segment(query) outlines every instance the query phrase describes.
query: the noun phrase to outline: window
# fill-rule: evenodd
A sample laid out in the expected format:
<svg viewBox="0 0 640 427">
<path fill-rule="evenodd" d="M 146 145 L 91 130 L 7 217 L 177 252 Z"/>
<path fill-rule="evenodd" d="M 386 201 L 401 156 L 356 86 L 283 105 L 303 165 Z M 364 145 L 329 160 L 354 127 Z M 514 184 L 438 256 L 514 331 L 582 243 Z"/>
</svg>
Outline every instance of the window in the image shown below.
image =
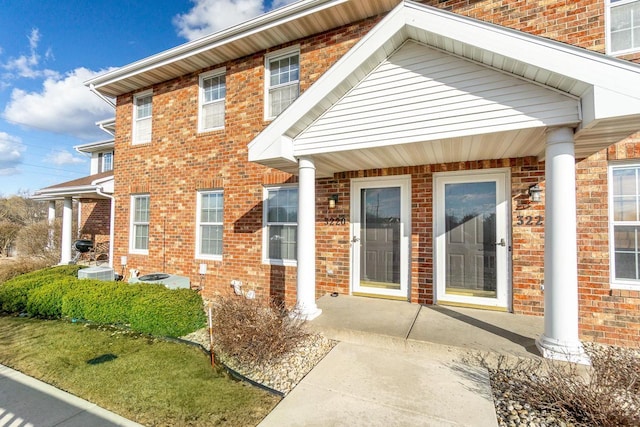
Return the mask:
<svg viewBox="0 0 640 427">
<path fill-rule="evenodd" d="M 132 196 L 131 203 L 131 231 L 130 252 L 142 254 L 147 254 L 149 245 L 149 231 L 150 199 L 149 195 L 138 195 L 136 196 Z"/>
<path fill-rule="evenodd" d="M 266 58 L 266 83 L 265 88 L 266 92 L 265 99 L 266 99 L 265 118 L 270 119 L 276 117 L 290 105 L 299 96 L 299 52 L 297 47 L 289 50 L 276 52 Z"/>
<path fill-rule="evenodd" d="M 298 187 L 275 187 L 265 189 L 265 196 L 264 205 L 265 217 L 264 219 L 265 229 L 263 233 L 265 241 L 264 244 L 264 256 L 267 262 L 289 264 L 294 265 L 297 258 L 297 222 L 298 200 Z"/>
<path fill-rule="evenodd" d="M 623 287 L 640 286 L 640 165 L 619 165 L 610 168 L 610 233 L 612 282 Z"/>
<path fill-rule="evenodd" d="M 152 94 L 148 92 L 134 96 L 134 109 L 133 132 L 132 144 L 138 144 L 151 142 L 152 126 Z"/>
<path fill-rule="evenodd" d="M 100 154 L 101 159 L 100 166 L 100 172 L 105 172 L 113 170 L 113 152 L 108 152 Z"/>
<path fill-rule="evenodd" d="M 199 100 L 200 106 L 199 127 L 199 131 L 204 131 L 216 129 L 224 127 L 225 115 L 225 99 L 226 93 L 225 74 L 224 70 L 216 70 L 200 75 L 200 89 Z"/>
<path fill-rule="evenodd" d="M 222 191 L 203 191 L 198 193 L 197 208 L 197 229 L 196 231 L 197 239 L 196 258 L 221 259 L 223 247 L 222 245 L 223 229 L 223 195 Z"/>
<path fill-rule="evenodd" d="M 609 53 L 625 53 L 633 51 L 640 50 L 640 0 L 608 0 L 607 14 L 608 32 L 608 37 L 607 44 Z"/>
</svg>

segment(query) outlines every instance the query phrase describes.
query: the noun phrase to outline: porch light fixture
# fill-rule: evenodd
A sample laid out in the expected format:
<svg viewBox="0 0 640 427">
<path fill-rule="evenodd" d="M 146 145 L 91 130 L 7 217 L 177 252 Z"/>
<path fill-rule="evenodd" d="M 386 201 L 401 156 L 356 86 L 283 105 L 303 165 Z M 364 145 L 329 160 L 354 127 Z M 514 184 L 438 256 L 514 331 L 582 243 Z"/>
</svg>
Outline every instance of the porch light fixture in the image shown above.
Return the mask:
<svg viewBox="0 0 640 427">
<path fill-rule="evenodd" d="M 329 209 L 333 209 L 335 208 L 339 198 L 339 196 L 338 194 L 334 194 L 330 196 L 328 200 L 329 202 Z"/>
<path fill-rule="evenodd" d="M 541 202 L 542 196 L 542 188 L 537 184 L 536 184 L 529 187 L 528 191 L 530 198 L 531 202 Z"/>
</svg>

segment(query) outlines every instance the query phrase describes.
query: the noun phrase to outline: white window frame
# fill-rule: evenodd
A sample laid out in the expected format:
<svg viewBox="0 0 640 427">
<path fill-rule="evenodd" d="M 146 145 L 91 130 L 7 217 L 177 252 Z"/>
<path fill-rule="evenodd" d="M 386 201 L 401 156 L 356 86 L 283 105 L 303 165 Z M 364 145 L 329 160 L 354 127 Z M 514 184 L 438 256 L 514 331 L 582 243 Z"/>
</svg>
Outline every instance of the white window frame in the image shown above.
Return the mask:
<svg viewBox="0 0 640 427">
<path fill-rule="evenodd" d="M 150 143 L 152 139 L 153 127 L 153 90 L 142 92 L 134 95 L 133 100 L 133 110 L 132 133 L 132 145 Z M 142 118 L 138 117 L 138 100 L 149 97 L 152 98 L 151 99 L 151 110 L 149 115 Z M 137 139 L 137 132 L 139 124 L 143 120 L 150 120 L 150 129 L 148 137 L 141 139 Z"/>
<path fill-rule="evenodd" d="M 225 67 L 200 74 L 199 79 L 199 106 L 198 129 L 199 132 L 206 132 L 215 130 L 224 129 L 225 125 L 226 110 L 226 69 Z M 225 96 L 215 100 L 207 102 L 205 101 L 204 80 L 217 77 L 222 77 L 223 79 L 225 91 Z M 208 127 L 208 128 L 204 126 L 204 109 L 205 105 L 221 104 L 223 107 L 223 115 L 222 124 L 218 126 Z"/>
<path fill-rule="evenodd" d="M 296 222 L 274 222 L 272 223 L 268 221 L 268 214 L 269 206 L 268 199 L 270 191 L 276 191 L 290 189 L 296 189 L 299 191 L 298 185 L 288 185 L 268 186 L 264 187 L 263 194 L 263 228 L 262 232 L 263 236 L 263 263 L 272 265 L 297 266 L 297 259 L 273 259 L 269 257 L 269 225 L 296 226 L 296 235 L 297 237 L 298 218 L 296 218 Z M 298 243 L 296 238 L 296 258 L 297 256 L 297 247 Z"/>
<path fill-rule="evenodd" d="M 129 253 L 134 254 L 148 255 L 149 242 L 150 226 L 150 217 L 151 213 L 150 196 L 149 194 L 136 194 L 131 196 L 130 211 L 130 230 Z M 148 202 L 148 215 L 149 217 L 147 221 L 135 221 L 135 209 L 136 199 L 146 198 Z M 135 247 L 136 237 L 136 227 L 145 225 L 147 226 L 147 249 L 139 249 Z"/>
<path fill-rule="evenodd" d="M 612 55 L 622 55 L 636 52 L 640 51 L 640 39 L 638 42 L 638 46 L 632 48 L 614 51 L 612 47 L 611 24 L 611 9 L 621 6 L 634 3 L 638 3 L 638 7 L 640 7 L 640 0 L 621 0 L 613 2 L 610 0 L 605 0 L 605 42 L 606 50 L 607 54 Z"/>
<path fill-rule="evenodd" d="M 101 172 L 113 171 L 113 159 L 114 155 L 113 151 L 108 151 L 110 152 L 106 152 L 102 153 L 102 157 Z"/>
<path fill-rule="evenodd" d="M 636 168 L 640 175 L 640 163 L 636 162 L 616 162 L 609 165 L 608 172 L 608 203 L 609 207 L 608 211 L 609 217 L 609 250 L 610 260 L 609 264 L 610 268 L 610 285 L 612 289 L 631 290 L 640 290 L 640 279 L 636 280 L 630 279 L 616 279 L 615 252 L 616 245 L 615 242 L 614 226 L 636 226 L 640 227 L 640 217 L 635 221 L 616 221 L 614 215 L 614 190 L 613 173 L 614 169 Z M 640 184 L 636 190 L 636 203 L 640 205 Z M 640 241 L 636 245 L 640 250 Z M 636 208 L 640 211 L 640 206 Z"/>
<path fill-rule="evenodd" d="M 279 85 L 279 87 L 291 86 L 292 85 L 297 85 L 298 93 L 296 100 L 300 95 L 300 66 L 301 62 L 300 49 L 301 48 L 297 45 L 269 53 L 265 57 L 265 63 L 264 98 L 265 99 L 264 106 L 264 114 L 265 120 L 271 120 L 278 116 L 278 114 L 271 114 L 270 89 L 272 89 L 271 82 L 271 72 L 270 65 L 272 61 L 283 59 L 294 56 L 298 56 L 298 80 Z"/>
<path fill-rule="evenodd" d="M 201 233 L 202 226 L 220 226 L 222 230 L 222 237 L 223 235 L 222 245 L 224 245 L 224 197 L 223 190 L 217 189 L 219 190 L 201 190 L 197 192 L 196 211 L 196 259 L 211 260 L 222 260 L 224 250 L 224 246 L 222 246 L 220 254 L 210 254 L 202 253 L 202 231 Z M 222 199 L 222 221 L 216 222 L 202 222 L 201 213 L 203 195 L 213 195 L 211 194 L 219 195 Z"/>
</svg>

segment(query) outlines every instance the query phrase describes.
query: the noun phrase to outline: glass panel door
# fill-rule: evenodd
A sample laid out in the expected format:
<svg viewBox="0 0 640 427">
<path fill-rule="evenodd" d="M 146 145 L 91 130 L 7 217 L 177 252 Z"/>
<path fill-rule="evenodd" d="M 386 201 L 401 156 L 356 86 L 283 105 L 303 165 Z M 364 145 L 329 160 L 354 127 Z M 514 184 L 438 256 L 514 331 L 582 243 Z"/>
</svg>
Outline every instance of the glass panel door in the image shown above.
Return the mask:
<svg viewBox="0 0 640 427">
<path fill-rule="evenodd" d="M 435 244 L 436 301 L 504 308 L 509 308 L 509 223 L 508 219 L 510 210 L 507 195 L 508 172 L 504 169 L 473 173 L 447 173 L 437 174 L 434 179 L 435 207 Z"/>
<path fill-rule="evenodd" d="M 361 219 L 360 244 L 361 248 L 360 267 L 360 286 L 400 290 L 400 187 L 390 187 L 388 188 L 367 188 L 361 189 Z"/>
<path fill-rule="evenodd" d="M 351 216 L 352 232 L 351 246 L 352 250 L 351 274 L 352 290 L 354 294 L 377 295 L 406 300 L 408 296 L 410 216 L 409 212 L 410 176 L 361 179 L 353 179 L 352 184 Z"/>
<path fill-rule="evenodd" d="M 446 294 L 477 296 L 492 298 L 496 298 L 497 283 L 496 264 L 496 181 L 489 182 L 445 184 L 444 192 L 445 226 L 445 251 L 447 270 L 445 278 L 445 290 Z"/>
</svg>

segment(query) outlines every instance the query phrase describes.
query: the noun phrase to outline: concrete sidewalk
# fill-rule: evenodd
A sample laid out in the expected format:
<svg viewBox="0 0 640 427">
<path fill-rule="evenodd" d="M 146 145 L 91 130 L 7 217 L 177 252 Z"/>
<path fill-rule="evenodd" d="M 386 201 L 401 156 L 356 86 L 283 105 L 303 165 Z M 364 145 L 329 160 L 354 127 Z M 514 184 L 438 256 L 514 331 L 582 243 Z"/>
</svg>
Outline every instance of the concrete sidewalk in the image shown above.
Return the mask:
<svg viewBox="0 0 640 427">
<path fill-rule="evenodd" d="M 77 397 L 0 364 L 0 426 L 26 427 L 102 427 L 123 426 L 132 427 L 140 425 Z"/>
<path fill-rule="evenodd" d="M 345 296 L 333 297 L 326 296 L 317 301 L 324 314 L 309 323 L 312 329 L 340 342 L 281 402 L 261 423 L 261 427 L 296 426 L 497 426 L 497 420 L 487 371 L 463 362 L 463 358 L 471 352 L 496 353 L 522 357 L 537 357 L 535 339 L 543 332 L 542 318 L 479 310 L 410 304 L 405 302 Z"/>
</svg>

